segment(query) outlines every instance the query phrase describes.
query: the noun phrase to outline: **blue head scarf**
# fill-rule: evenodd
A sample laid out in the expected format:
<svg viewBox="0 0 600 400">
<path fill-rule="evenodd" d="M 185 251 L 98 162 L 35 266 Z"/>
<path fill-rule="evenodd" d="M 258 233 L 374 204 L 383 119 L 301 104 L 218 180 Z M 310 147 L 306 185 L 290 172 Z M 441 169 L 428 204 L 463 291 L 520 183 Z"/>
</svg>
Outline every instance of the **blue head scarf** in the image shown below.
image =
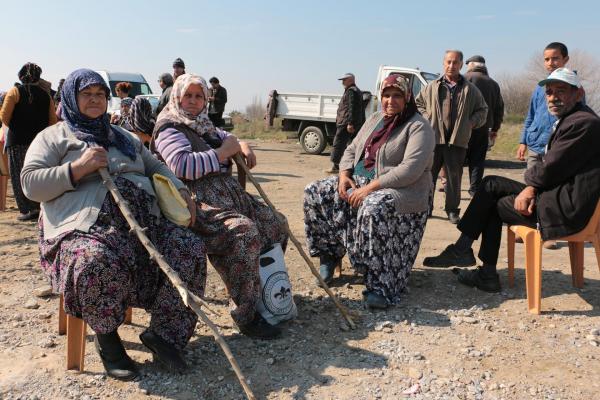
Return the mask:
<svg viewBox="0 0 600 400">
<path fill-rule="evenodd" d="M 99 145 L 108 150 L 108 146 L 113 146 L 133 160 L 137 159 L 135 148 L 130 139 L 117 129 L 111 126 L 109 121 L 108 114 L 104 113 L 102 116 L 92 119 L 88 118 L 80 112 L 77 103 L 77 96 L 79 92 L 91 86 L 98 85 L 105 89 L 108 100 L 110 89 L 99 74 L 89 69 L 78 69 L 70 74 L 65 80 L 61 92 L 62 118 L 73 132 L 78 139 L 87 143 L 94 143 Z"/>
</svg>

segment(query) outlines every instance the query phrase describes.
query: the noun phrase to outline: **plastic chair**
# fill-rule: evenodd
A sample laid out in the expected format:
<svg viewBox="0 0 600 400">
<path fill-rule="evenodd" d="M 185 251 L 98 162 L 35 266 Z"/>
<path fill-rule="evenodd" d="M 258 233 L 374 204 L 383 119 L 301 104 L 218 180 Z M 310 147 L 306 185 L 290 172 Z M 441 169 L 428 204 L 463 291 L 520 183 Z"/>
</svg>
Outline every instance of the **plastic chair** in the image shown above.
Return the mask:
<svg viewBox="0 0 600 400">
<path fill-rule="evenodd" d="M 87 324 L 83 320 L 65 313 L 64 308 L 64 299 L 62 293 L 60 296 L 58 324 L 58 333 L 63 336 L 66 332 L 67 338 L 67 370 L 72 370 L 84 371 L 84 363 L 87 328 Z M 131 307 L 126 311 L 125 323 L 131 324 L 132 318 L 132 309 Z"/>
<path fill-rule="evenodd" d="M 541 310 L 541 274 L 542 246 L 543 242 L 539 231 L 525 226 L 507 226 L 508 270 L 509 287 L 514 287 L 514 270 L 515 234 L 523 239 L 526 256 L 525 264 L 526 272 L 526 287 L 529 313 L 540 314 Z M 573 286 L 581 289 L 584 284 L 584 242 L 590 242 L 594 245 L 598 266 L 600 270 L 600 201 L 599 201 L 593 215 L 585 228 L 578 233 L 555 240 L 568 242 Z"/>
</svg>

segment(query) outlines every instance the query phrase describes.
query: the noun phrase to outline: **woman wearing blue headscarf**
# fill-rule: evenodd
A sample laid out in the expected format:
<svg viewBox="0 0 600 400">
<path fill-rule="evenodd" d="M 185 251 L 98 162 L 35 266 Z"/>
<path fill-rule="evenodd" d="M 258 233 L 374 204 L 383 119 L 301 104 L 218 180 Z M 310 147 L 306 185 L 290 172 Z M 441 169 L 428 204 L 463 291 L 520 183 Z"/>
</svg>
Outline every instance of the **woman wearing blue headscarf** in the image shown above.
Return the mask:
<svg viewBox="0 0 600 400">
<path fill-rule="evenodd" d="M 127 307 L 144 307 L 151 315 L 150 326 L 139 338 L 153 352 L 158 360 L 173 370 L 180 371 L 186 367 L 181 351 L 190 339 L 196 325 L 196 315 L 186 307 L 176 291 L 136 238 L 129 234 L 129 226 L 98 174 L 98 169 L 107 168 L 114 176 L 115 183 L 141 226 L 146 227 L 148 237 L 195 294 L 201 296 L 204 291 L 206 275 L 205 248 L 203 242 L 188 230 L 169 221 L 161 214 L 150 179 L 154 173 L 162 174 L 171 180 L 189 204 L 190 211 L 194 216 L 195 208 L 185 187 L 166 166 L 154 158 L 135 135 L 109 123 L 106 111 L 109 89 L 98 73 L 82 68 L 70 74 L 63 85 L 61 96 L 63 121 L 39 133 L 27 152 L 21 177 L 24 193 L 31 199 L 41 203 L 40 234 L 39 241 L 42 267 L 51 280 L 53 289 L 63 295 L 65 312 L 81 318 L 96 332 L 95 343 L 108 375 L 125 381 L 137 377 L 137 369 L 123 347 L 116 329 L 123 323 Z"/>
</svg>

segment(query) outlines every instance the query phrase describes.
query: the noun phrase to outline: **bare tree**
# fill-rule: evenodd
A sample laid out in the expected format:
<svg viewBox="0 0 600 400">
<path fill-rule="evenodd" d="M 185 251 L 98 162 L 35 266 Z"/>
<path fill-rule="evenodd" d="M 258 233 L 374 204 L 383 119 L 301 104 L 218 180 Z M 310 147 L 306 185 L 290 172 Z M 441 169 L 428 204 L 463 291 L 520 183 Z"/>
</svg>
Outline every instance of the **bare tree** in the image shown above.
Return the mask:
<svg viewBox="0 0 600 400">
<path fill-rule="evenodd" d="M 246 118 L 251 121 L 259 120 L 263 119 L 266 112 L 266 107 L 259 96 L 254 96 L 251 104 L 247 106 L 245 110 L 246 112 Z"/>
<path fill-rule="evenodd" d="M 525 116 L 528 110 L 531 94 L 535 83 L 523 73 L 518 74 L 504 73 L 500 73 L 496 79 L 499 84 L 504 103 L 506 115 L 514 115 Z"/>
</svg>

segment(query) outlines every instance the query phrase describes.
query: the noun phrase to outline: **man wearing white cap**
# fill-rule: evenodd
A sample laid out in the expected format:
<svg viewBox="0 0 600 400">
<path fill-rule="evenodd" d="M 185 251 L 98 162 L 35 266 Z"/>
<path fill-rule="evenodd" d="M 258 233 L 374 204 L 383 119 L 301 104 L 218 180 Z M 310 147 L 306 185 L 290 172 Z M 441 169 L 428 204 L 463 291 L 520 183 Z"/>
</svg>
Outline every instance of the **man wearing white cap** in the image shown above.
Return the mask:
<svg viewBox="0 0 600 400">
<path fill-rule="evenodd" d="M 594 211 L 600 196 L 600 118 L 587 106 L 582 103 L 583 91 L 578 77 L 574 72 L 565 68 L 558 68 L 538 84 L 544 87 L 548 110 L 557 120 L 543 155 L 538 162 L 525 172 L 525 184 L 498 176 L 487 176 L 471 201 L 458 226 L 461 234 L 457 241 L 449 246 L 437 257 L 425 257 L 423 265 L 433 267 L 470 266 L 477 264 L 472 249 L 472 243 L 482 235 L 479 257 L 484 265 L 472 270 L 456 269 L 459 282 L 489 292 L 500 292 L 500 284 L 496 266 L 501 238 L 502 224 L 523 225 L 539 229 L 544 241 L 577 233 L 586 226 Z"/>
<path fill-rule="evenodd" d="M 338 106 L 336 121 L 336 131 L 333 143 L 333 147 L 330 157 L 332 164 L 331 169 L 325 171 L 326 173 L 337 174 L 339 171 L 339 163 L 347 146 L 352 140 L 364 123 L 365 119 L 364 108 L 362 104 L 362 93 L 355 84 L 355 76 L 351 73 L 347 73 L 337 80 L 342 80 L 342 84 L 345 90 Z"/>
</svg>

